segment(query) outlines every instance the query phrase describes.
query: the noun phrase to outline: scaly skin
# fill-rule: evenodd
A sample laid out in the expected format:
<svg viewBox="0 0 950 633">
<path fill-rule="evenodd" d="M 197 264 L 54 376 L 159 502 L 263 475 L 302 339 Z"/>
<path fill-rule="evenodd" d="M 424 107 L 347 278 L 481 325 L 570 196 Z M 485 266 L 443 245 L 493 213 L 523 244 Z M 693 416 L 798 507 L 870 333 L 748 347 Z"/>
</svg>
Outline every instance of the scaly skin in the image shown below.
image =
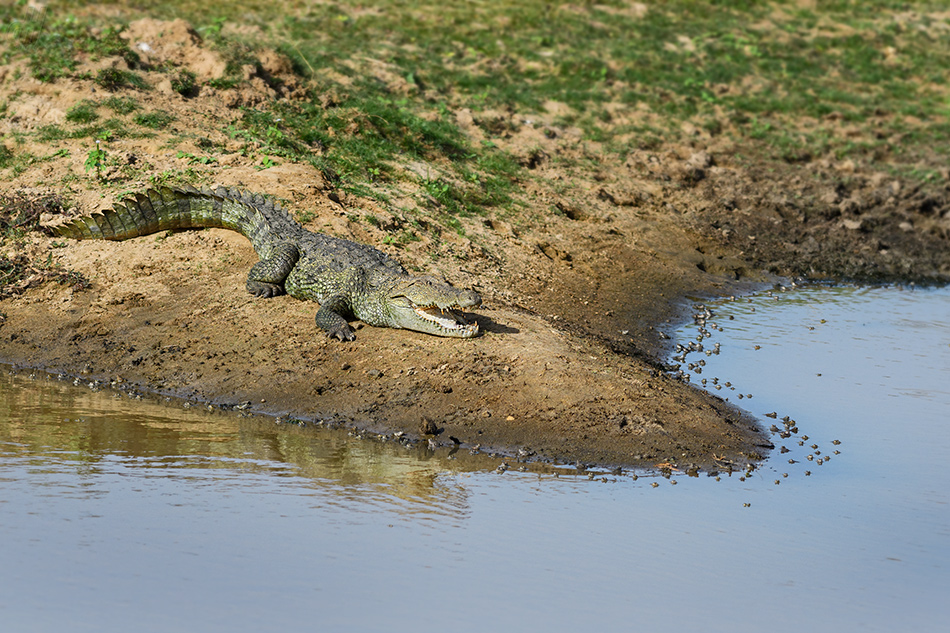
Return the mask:
<svg viewBox="0 0 950 633">
<path fill-rule="evenodd" d="M 82 239 L 124 240 L 170 229 L 217 227 L 238 231 L 250 240 L 261 260 L 249 271 L 246 287 L 252 295 L 270 297 L 285 293 L 299 299 L 318 301 L 316 324 L 332 337 L 348 341 L 356 337 L 346 318 L 354 317 L 370 325 L 414 330 L 439 336 L 466 338 L 478 335 L 478 325 L 465 319 L 457 310 L 475 307 L 481 304 L 480 296 L 472 290 L 458 289 L 436 277 L 412 276 L 393 258 L 367 245 L 307 231 L 276 203 L 261 195 L 220 188 L 215 191 L 161 187 L 129 198 L 104 213 L 80 218 L 54 229 L 61 236 Z"/>
</svg>

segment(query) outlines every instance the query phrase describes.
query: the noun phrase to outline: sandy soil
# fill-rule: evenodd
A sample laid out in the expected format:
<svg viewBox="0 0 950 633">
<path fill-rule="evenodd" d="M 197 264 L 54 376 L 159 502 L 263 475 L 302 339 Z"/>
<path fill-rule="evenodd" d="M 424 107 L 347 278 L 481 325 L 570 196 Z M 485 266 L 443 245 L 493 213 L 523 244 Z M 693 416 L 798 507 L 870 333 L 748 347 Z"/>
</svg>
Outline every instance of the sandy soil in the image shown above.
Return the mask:
<svg viewBox="0 0 950 633">
<path fill-rule="evenodd" d="M 88 290 L 51 283 L 28 285 L 0 302 L 0 360 L 18 367 L 42 368 L 124 388 L 171 394 L 220 406 L 244 405 L 257 411 L 422 438 L 435 427 L 433 442 L 538 458 L 604 464 L 646 465 L 664 462 L 710 469 L 758 461 L 772 445 L 749 415 L 674 378 L 663 363 L 669 347 L 660 330 L 685 314 L 688 298 L 734 293 L 785 276 L 950 279 L 950 220 L 945 183 L 926 191 L 877 171 L 822 158 L 767 173 L 731 163 L 729 141 L 694 131 L 688 143 L 617 159 L 580 138 L 579 131 L 555 126 L 559 104 L 533 114 L 455 112 L 457 123 L 477 142 L 493 129 L 493 140 L 522 158 L 531 175 L 521 184 L 530 222 L 506 218 L 465 219 L 465 237 L 447 230 L 397 248 L 383 239 L 408 221 L 399 210 L 334 190 L 311 165 L 284 163 L 261 170 L 223 130 L 243 115 L 237 106 L 301 97 L 300 81 L 277 53 L 264 51 L 262 76 L 249 70 L 244 84 L 224 91 L 205 87 L 188 99 L 173 91 L 164 72 L 141 72 L 155 89 L 134 94 L 142 104 L 174 114 L 176 121 L 153 137 L 112 141 L 106 149 L 121 160 L 105 169 L 106 188 L 82 167 L 90 139 L 38 142 L 25 135 L 24 148 L 38 157 L 69 149 L 68 156 L 5 171 L 2 192 L 36 196 L 53 193 L 68 201 L 68 212 L 43 217 L 48 224 L 109 207 L 121 193 L 146 189 L 151 177 L 190 166 L 177 153 L 214 156 L 216 163 L 191 166 L 204 184 L 234 185 L 278 196 L 294 212 L 311 212 L 308 228 L 377 245 L 413 269 L 441 274 L 453 283 L 481 291 L 486 304 L 477 317 L 485 334 L 473 340 L 440 339 L 411 332 L 364 327 L 353 344 L 328 340 L 312 324 L 316 306 L 285 297 L 257 300 L 244 292 L 244 277 L 257 258 L 244 236 L 219 229 L 156 235 L 120 243 L 59 241 L 34 231 L 5 247 L 7 257 L 23 254 L 79 272 L 92 282 Z M 13 65 L 0 69 L 0 99 L 10 104 L 0 130 L 7 136 L 62 122 L 70 106 L 97 95 L 92 81 L 71 79 L 41 84 Z M 147 62 L 176 64 L 207 80 L 224 72 L 220 61 L 184 23 L 138 22 L 127 31 L 135 41 L 158 41 Z M 565 156 L 590 158 L 588 169 L 564 168 Z M 89 63 L 89 70 L 125 62 L 108 59 Z M 418 193 L 405 184 L 407 199 Z"/>
</svg>

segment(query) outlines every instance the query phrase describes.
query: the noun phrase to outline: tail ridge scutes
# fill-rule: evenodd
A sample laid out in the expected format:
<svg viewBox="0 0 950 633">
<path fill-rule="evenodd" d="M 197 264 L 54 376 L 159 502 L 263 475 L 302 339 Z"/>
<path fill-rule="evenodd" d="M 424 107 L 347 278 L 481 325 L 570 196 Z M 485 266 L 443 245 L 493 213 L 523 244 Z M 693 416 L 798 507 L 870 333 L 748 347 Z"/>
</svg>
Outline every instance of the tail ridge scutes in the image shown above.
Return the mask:
<svg viewBox="0 0 950 633">
<path fill-rule="evenodd" d="M 297 224 L 278 202 L 261 194 L 253 194 L 239 189 L 220 186 L 215 190 L 187 185 L 180 188 L 162 186 L 129 196 L 116 203 L 113 208 L 76 219 L 51 229 L 56 235 L 78 239 L 95 239 L 122 240 L 166 230 L 208 227 L 230 228 L 250 238 L 267 233 L 276 228 Z"/>
</svg>

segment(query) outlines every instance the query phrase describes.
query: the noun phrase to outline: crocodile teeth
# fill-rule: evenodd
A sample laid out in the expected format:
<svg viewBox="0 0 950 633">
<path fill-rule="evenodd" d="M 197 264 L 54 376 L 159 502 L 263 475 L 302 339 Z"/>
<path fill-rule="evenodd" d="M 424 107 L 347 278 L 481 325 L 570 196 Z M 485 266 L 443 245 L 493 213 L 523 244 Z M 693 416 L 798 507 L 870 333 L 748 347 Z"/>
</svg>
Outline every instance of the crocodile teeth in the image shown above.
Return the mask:
<svg viewBox="0 0 950 633">
<path fill-rule="evenodd" d="M 449 308 L 439 308 L 434 306 L 424 307 L 416 306 L 415 311 L 419 316 L 437 325 L 441 328 L 448 330 L 464 330 L 474 332 L 478 332 L 478 323 L 469 323 L 461 313 Z"/>
</svg>

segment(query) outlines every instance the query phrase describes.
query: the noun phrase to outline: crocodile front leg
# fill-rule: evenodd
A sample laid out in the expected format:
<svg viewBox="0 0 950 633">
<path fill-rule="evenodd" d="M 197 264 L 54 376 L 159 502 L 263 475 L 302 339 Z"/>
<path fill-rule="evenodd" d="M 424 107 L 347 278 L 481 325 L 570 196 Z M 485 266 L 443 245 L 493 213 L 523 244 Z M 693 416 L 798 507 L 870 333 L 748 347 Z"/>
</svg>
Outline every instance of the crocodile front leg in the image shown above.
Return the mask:
<svg viewBox="0 0 950 633">
<path fill-rule="evenodd" d="M 342 341 L 350 341 L 355 340 L 355 333 L 341 313 L 347 313 L 349 309 L 345 298 L 340 295 L 335 295 L 321 302 L 315 317 L 316 325 L 327 332 L 330 337 L 335 337 Z"/>
<path fill-rule="evenodd" d="M 273 297 L 284 293 L 284 282 L 297 262 L 300 256 L 298 248 L 293 243 L 283 242 L 274 248 L 269 257 L 261 260 L 251 268 L 249 272 L 246 287 L 250 294 L 260 297 Z"/>
</svg>

